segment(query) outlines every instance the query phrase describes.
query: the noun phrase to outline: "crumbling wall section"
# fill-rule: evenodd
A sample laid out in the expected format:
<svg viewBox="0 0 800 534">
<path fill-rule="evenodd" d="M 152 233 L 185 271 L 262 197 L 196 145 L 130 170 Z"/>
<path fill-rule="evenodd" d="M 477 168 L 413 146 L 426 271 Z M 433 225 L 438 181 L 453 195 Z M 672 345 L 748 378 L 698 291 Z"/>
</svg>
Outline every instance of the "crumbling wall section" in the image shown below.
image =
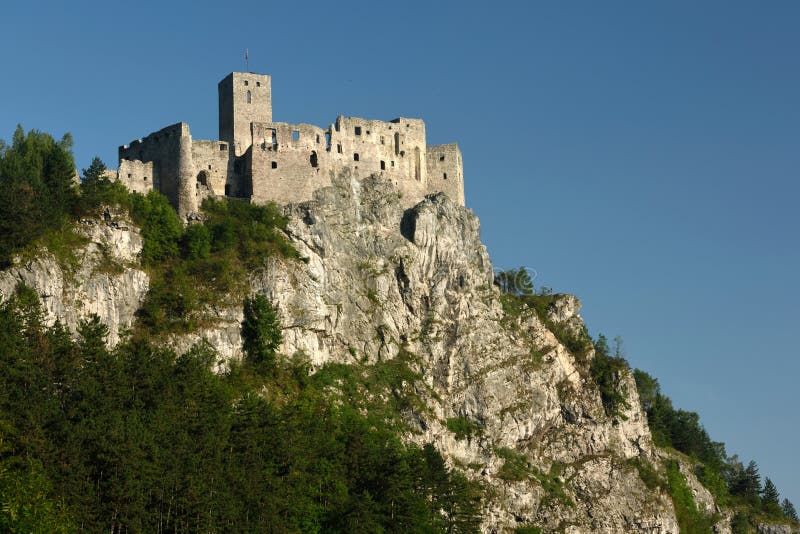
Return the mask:
<svg viewBox="0 0 800 534">
<path fill-rule="evenodd" d="M 188 125 L 184 123 L 177 123 L 150 134 L 142 139 L 136 140 L 127 145 L 119 147 L 119 179 L 133 190 L 140 190 L 147 187 L 142 184 L 153 179 L 151 187 L 163 193 L 178 210 L 179 208 L 180 187 L 179 180 L 181 166 L 185 169 L 186 165 L 185 159 L 181 162 L 181 150 L 187 148 L 183 138 L 191 139 Z M 149 170 L 151 175 L 146 174 Z"/>
<path fill-rule="evenodd" d="M 400 118 L 390 122 L 340 117 L 327 130 L 307 124 L 269 123 L 253 123 L 252 128 L 253 141 L 252 164 L 253 202 L 264 202 L 273 200 L 279 203 L 297 202 L 311 199 L 315 190 L 330 184 L 330 178 L 346 170 L 359 180 L 374 174 L 380 174 L 390 179 L 398 189 L 403 205 L 410 206 L 421 200 L 428 192 L 425 138 L 425 126 L 423 120 Z"/>
<path fill-rule="evenodd" d="M 224 195 L 238 189 L 238 183 L 236 189 L 228 184 L 229 177 L 233 178 L 233 158 L 229 157 L 229 144 L 221 141 L 203 140 L 192 140 L 192 155 L 194 166 L 194 186 L 197 205 L 201 205 L 203 199 L 209 196 Z"/>
<path fill-rule="evenodd" d="M 402 205 L 411 206 L 423 198 L 428 191 L 427 182 L 425 124 L 421 119 L 398 118 L 389 122 L 383 121 L 340 116 L 331 130 L 331 158 L 334 172 L 338 174 L 347 166 L 359 180 L 376 173 L 386 176 L 394 183 L 400 193 Z"/>
<path fill-rule="evenodd" d="M 427 147 L 426 163 L 428 176 L 428 189 L 430 193 L 443 192 L 452 200 L 461 205 L 465 205 L 462 156 L 457 144 L 436 145 Z"/>
<path fill-rule="evenodd" d="M 280 203 L 298 202 L 311 199 L 315 190 L 330 184 L 330 171 L 333 167 L 329 153 L 326 149 L 327 139 L 326 132 L 320 127 L 304 124 L 269 123 L 253 123 L 254 142 L 251 155 L 252 201 L 258 203 L 273 201 Z"/>
<path fill-rule="evenodd" d="M 154 183 L 157 179 L 156 172 L 152 161 L 144 162 L 137 160 L 119 160 L 119 170 L 110 178 L 118 180 L 124 184 L 129 190 L 143 194 L 146 194 L 153 189 Z"/>
</svg>

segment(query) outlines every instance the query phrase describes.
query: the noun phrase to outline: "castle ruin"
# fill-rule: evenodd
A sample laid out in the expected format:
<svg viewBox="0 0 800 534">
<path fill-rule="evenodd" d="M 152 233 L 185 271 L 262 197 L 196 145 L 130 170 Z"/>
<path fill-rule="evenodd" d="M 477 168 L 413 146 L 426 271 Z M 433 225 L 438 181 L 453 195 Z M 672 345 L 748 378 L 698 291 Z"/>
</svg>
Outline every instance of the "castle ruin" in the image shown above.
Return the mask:
<svg viewBox="0 0 800 534">
<path fill-rule="evenodd" d="M 280 204 L 310 200 L 314 191 L 331 183 L 332 178 L 347 168 L 358 179 L 377 173 L 387 176 L 396 185 L 404 206 L 412 206 L 431 193 L 443 192 L 459 204 L 464 205 L 463 167 L 461 154 L 457 144 L 426 146 L 425 123 L 419 119 L 398 118 L 388 122 L 340 116 L 326 129 L 307 124 L 291 124 L 272 121 L 271 77 L 263 74 L 233 72 L 219 82 L 219 140 L 192 140 L 188 124 L 182 122 L 169 126 L 119 148 L 119 165 L 116 177 L 131 190 L 145 194 L 153 188 L 164 193 L 183 218 L 192 219 L 206 196 L 222 196 L 246 199 L 256 203 L 274 201 Z"/>
</svg>

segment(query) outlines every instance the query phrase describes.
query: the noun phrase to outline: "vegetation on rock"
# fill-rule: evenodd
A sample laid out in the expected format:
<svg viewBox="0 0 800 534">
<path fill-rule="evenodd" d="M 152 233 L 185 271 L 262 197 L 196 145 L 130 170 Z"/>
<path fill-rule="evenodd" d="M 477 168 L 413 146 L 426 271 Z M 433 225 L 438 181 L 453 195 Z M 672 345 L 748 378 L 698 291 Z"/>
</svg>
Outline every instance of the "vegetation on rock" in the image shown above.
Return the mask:
<svg viewBox="0 0 800 534">
<path fill-rule="evenodd" d="M 209 370 L 217 355 L 200 345 L 181 356 L 144 340 L 131 340 L 110 351 L 105 346 L 106 327 L 94 317 L 83 323 L 77 343 L 59 324 L 46 328 L 36 294 L 21 286 L 17 295 L 0 307 L 0 420 L 3 432 L 0 446 L 0 530 L 7 532 L 137 531 L 316 532 L 475 532 L 479 522 L 480 488 L 449 467 L 432 446 L 403 445 L 386 415 L 398 422 L 400 413 L 363 412 L 356 403 L 333 402 L 344 394 L 364 396 L 365 374 L 371 395 L 390 395 L 397 385 L 397 372 L 387 373 L 373 366 L 350 366 L 353 372 L 324 368 L 311 377 L 300 359 L 276 362 L 269 377 L 262 373 L 263 360 L 246 361 L 220 376 Z M 255 337 L 273 341 L 278 334 L 273 322 L 257 321 Z M 270 350 L 269 341 L 255 344 L 253 351 Z M 403 378 L 420 379 L 408 369 Z"/>
</svg>

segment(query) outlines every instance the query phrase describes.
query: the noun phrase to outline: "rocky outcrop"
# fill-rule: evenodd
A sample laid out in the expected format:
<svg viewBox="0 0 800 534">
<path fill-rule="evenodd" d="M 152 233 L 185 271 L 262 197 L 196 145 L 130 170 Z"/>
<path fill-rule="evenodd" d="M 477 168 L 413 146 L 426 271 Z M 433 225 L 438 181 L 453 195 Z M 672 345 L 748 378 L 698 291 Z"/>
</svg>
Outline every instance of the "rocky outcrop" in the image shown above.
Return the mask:
<svg viewBox="0 0 800 534">
<path fill-rule="evenodd" d="M 756 526 L 758 534 L 793 534 L 797 532 L 790 525 L 780 524 L 762 523 L 758 523 Z"/>
<path fill-rule="evenodd" d="M 98 219 L 85 219 L 80 222 L 77 231 L 86 238 L 86 243 L 73 252 L 74 257 L 61 261 L 43 249 L 35 258 L 28 260 L 17 259 L 13 267 L 0 273 L 0 300 L 4 300 L 13 294 L 18 284 L 22 283 L 32 288 L 39 294 L 45 309 L 47 319 L 51 324 L 58 320 L 75 333 L 80 321 L 95 313 L 109 328 L 108 342 L 113 345 L 119 341 L 121 332 L 132 327 L 135 319 L 135 313 L 141 305 L 149 287 L 149 279 L 146 273 L 138 267 L 138 259 L 142 246 L 142 239 L 137 228 L 129 224 L 126 220 L 116 218 L 108 209 Z"/>
<path fill-rule="evenodd" d="M 332 187 L 317 191 L 314 201 L 286 207 L 290 237 L 308 264 L 274 259 L 251 278 L 252 290 L 267 294 L 278 307 L 284 328 L 284 353 L 304 352 L 314 366 L 357 359 L 381 360 L 395 357 L 402 348 L 418 356 L 419 370 L 435 394 L 429 397 L 431 414 L 417 414 L 417 427 L 408 439 L 435 442 L 453 464 L 465 467 L 468 475 L 493 487 L 484 525 L 487 532 L 502 532 L 525 523 L 566 532 L 678 532 L 670 498 L 647 489 L 629 459 L 655 460 L 650 436 L 630 373 L 622 379 L 630 404 L 623 417 L 612 419 L 605 415 L 597 388 L 588 376 L 588 361 L 578 362 L 531 308 L 512 318 L 503 311 L 488 254 L 480 239 L 479 222 L 472 213 L 438 193 L 404 212 L 391 184 L 376 177 L 361 181 L 342 176 Z M 557 297 L 548 320 L 582 332 L 579 301 L 573 296 Z M 446 427 L 447 419 L 465 418 L 481 430 L 477 437 L 459 440 Z M 520 455 L 528 464 L 527 471 L 510 476 L 503 470 L 509 454 Z"/>
</svg>

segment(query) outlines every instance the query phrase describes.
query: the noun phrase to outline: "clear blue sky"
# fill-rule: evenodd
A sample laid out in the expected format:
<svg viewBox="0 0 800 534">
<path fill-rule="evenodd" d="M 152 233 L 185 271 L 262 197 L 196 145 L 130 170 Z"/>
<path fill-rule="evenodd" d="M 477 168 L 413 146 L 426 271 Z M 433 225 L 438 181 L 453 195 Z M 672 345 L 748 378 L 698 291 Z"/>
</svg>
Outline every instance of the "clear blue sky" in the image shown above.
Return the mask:
<svg viewBox="0 0 800 534">
<path fill-rule="evenodd" d="M 481 218 L 483 237 L 497 267 L 527 266 L 539 272 L 536 282 L 581 296 L 590 333 L 623 336 L 629 362 L 654 374 L 678 407 L 698 411 L 710 435 L 746 460 L 755 459 L 784 495 L 800 506 L 800 412 L 797 399 L 800 268 L 798 197 L 800 193 L 800 3 L 794 1 L 548 2 L 274 2 L 13 2 L 3 6 L 0 30 L 3 59 L 0 89 L 0 137 L 9 139 L 17 123 L 56 134 L 73 133 L 78 167 L 86 167 L 95 153 L 115 168 L 116 147 L 174 122 L 187 121 L 195 138 L 217 138 L 216 82 L 230 71 L 244 69 L 243 51 L 249 47 L 251 70 L 272 74 L 275 120 L 328 125 L 338 114 L 386 119 L 402 115 L 425 118 L 430 144 L 458 141 L 464 156 L 467 205 Z"/>
</svg>

